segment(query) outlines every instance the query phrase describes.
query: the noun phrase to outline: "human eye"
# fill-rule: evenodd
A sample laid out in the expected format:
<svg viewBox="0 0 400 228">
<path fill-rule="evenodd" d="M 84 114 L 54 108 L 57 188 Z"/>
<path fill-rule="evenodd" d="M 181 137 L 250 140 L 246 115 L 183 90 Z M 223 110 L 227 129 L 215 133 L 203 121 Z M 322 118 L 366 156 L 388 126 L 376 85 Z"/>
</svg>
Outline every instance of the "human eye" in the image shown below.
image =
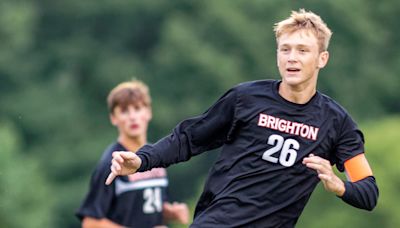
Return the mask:
<svg viewBox="0 0 400 228">
<path fill-rule="evenodd" d="M 305 53 L 309 52 L 309 49 L 304 47 L 301 47 L 297 50 L 301 53 Z"/>
<path fill-rule="evenodd" d="M 281 52 L 288 52 L 289 50 L 289 48 L 287 47 L 280 47 L 279 50 Z"/>
<path fill-rule="evenodd" d="M 133 105 L 134 111 L 138 112 L 145 109 L 147 107 L 140 103 L 139 104 L 135 104 L 134 107 Z"/>
<path fill-rule="evenodd" d="M 120 111 L 123 115 L 124 114 L 128 113 L 128 107 L 123 107 L 125 106 L 121 107 L 120 106 Z"/>
</svg>

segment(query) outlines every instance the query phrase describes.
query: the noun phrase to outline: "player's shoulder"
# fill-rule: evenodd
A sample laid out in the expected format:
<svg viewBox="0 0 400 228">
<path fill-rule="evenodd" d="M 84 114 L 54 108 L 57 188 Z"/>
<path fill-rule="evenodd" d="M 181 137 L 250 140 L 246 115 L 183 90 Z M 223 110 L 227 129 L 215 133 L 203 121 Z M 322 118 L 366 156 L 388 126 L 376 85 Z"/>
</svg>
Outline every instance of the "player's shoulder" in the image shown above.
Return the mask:
<svg viewBox="0 0 400 228">
<path fill-rule="evenodd" d="M 269 79 L 264 79 L 262 80 L 256 80 L 243 82 L 236 85 L 236 88 L 242 89 L 253 88 L 269 86 L 277 82 L 277 80 Z"/>
<path fill-rule="evenodd" d="M 249 94 L 256 93 L 262 91 L 271 91 L 274 85 L 275 85 L 280 81 L 276 80 L 270 79 L 265 79 L 263 80 L 258 80 L 242 82 L 243 83 L 238 84 L 234 87 L 232 88 L 235 90 L 239 93 L 242 94 Z"/>
<path fill-rule="evenodd" d="M 319 93 L 321 98 L 320 100 L 325 109 L 328 109 L 330 112 L 340 116 L 344 118 L 345 117 L 349 115 L 347 110 L 340 104 L 335 100 L 329 96 L 325 94 L 321 93 Z"/>
</svg>

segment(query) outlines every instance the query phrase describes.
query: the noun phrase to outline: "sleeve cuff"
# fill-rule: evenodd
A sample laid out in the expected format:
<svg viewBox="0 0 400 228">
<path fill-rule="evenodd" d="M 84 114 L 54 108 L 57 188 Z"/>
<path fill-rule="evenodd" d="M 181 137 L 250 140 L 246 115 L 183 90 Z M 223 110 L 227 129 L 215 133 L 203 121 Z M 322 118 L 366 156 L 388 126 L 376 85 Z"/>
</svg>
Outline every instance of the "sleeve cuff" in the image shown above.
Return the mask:
<svg viewBox="0 0 400 228">
<path fill-rule="evenodd" d="M 353 187 L 349 181 L 344 181 L 345 191 L 343 195 L 341 196 L 337 196 L 343 200 L 343 201 L 348 202 L 348 199 L 349 201 L 351 194 L 352 196 L 351 192 L 353 191 Z"/>
<path fill-rule="evenodd" d="M 138 172 L 142 172 L 147 171 L 146 167 L 148 166 L 148 161 L 146 156 L 139 152 L 137 152 L 137 156 L 141 159 L 141 165 L 137 171 Z"/>
</svg>

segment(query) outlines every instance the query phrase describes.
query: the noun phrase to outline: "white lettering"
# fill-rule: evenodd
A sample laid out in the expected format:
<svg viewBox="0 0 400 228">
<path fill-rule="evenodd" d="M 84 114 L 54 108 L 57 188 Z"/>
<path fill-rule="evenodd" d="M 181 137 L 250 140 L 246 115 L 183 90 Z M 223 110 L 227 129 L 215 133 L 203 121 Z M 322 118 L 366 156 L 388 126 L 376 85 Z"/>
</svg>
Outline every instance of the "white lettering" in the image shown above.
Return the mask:
<svg viewBox="0 0 400 228">
<path fill-rule="evenodd" d="M 258 126 L 272 129 L 287 133 L 289 134 L 301 136 L 301 137 L 309 139 L 316 141 L 318 136 L 319 130 L 319 128 L 302 123 L 294 122 L 276 117 L 269 115 L 261 113 L 260 112 L 258 122 Z"/>
</svg>

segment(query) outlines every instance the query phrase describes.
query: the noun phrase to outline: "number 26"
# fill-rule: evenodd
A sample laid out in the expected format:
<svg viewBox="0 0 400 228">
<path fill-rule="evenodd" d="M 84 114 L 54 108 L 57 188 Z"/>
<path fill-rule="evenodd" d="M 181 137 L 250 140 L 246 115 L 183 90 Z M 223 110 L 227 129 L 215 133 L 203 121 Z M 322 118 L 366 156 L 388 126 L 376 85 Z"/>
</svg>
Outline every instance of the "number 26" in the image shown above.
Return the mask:
<svg viewBox="0 0 400 228">
<path fill-rule="evenodd" d="M 295 162 L 297 157 L 297 150 L 299 150 L 300 146 L 299 142 L 298 141 L 294 139 L 290 139 L 290 138 L 285 140 L 282 136 L 274 134 L 268 138 L 268 144 L 274 146 L 263 153 L 262 159 L 273 163 L 278 163 L 278 162 L 282 165 L 288 167 L 292 166 Z M 271 156 L 274 154 L 280 151 L 279 159 L 275 157 Z"/>
</svg>

